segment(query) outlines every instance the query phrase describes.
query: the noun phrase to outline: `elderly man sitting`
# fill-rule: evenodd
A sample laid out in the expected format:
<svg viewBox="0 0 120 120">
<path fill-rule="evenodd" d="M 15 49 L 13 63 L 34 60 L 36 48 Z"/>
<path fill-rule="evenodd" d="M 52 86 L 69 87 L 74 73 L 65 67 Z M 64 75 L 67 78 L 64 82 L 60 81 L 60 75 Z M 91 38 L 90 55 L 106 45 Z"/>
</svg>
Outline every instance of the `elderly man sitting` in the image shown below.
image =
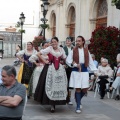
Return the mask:
<svg viewBox="0 0 120 120">
<path fill-rule="evenodd" d="M 101 99 L 103 99 L 105 95 L 106 84 L 108 84 L 110 80 L 110 78 L 111 78 L 113 74 L 113 70 L 111 68 L 108 64 L 108 60 L 104 58 L 103 60 L 102 58 L 101 64 L 98 68 L 98 72 L 97 70 L 96 75 L 97 75 L 99 79 L 98 78 L 98 82 L 100 86 L 100 93 Z"/>
<path fill-rule="evenodd" d="M 0 84 L 0 120 L 22 120 L 22 116 L 24 107 L 26 94 L 26 90 L 25 86 L 17 82 L 16 78 L 15 80 L 16 75 L 16 71 L 14 67 L 12 66 L 7 65 L 2 68 L 2 74 L 1 72 L 2 78 L 2 84 Z"/>
</svg>

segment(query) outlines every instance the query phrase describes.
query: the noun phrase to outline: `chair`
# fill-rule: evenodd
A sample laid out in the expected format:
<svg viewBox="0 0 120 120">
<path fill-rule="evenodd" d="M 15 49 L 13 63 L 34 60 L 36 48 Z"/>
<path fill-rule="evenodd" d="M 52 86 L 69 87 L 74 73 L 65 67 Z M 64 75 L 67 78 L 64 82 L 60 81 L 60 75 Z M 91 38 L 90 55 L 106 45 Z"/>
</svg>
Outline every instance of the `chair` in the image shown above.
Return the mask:
<svg viewBox="0 0 120 120">
<path fill-rule="evenodd" d="M 98 82 L 99 82 L 99 78 L 97 76 L 94 87 L 95 88 L 94 99 L 96 96 L 96 94 L 100 92 L 99 88 L 100 86 Z M 106 83 L 106 90 L 109 90 L 109 88 L 112 81 L 113 83 L 113 81 L 112 77 L 107 85 Z M 110 98 L 110 94 L 109 91 L 107 91 L 107 95 L 108 99 Z"/>
<path fill-rule="evenodd" d="M 113 78 L 113 83 L 115 81 L 116 77 L 117 69 L 118 71 L 117 67 L 114 67 Z M 116 91 L 114 88 L 111 94 L 111 98 L 112 100 L 114 96 L 116 92 Z M 116 89 L 119 90 L 119 88 Z"/>
<path fill-rule="evenodd" d="M 27 99 L 27 95 L 26 94 L 25 101 L 24 108 L 23 112 L 24 112 L 26 107 L 28 97 Z"/>
</svg>

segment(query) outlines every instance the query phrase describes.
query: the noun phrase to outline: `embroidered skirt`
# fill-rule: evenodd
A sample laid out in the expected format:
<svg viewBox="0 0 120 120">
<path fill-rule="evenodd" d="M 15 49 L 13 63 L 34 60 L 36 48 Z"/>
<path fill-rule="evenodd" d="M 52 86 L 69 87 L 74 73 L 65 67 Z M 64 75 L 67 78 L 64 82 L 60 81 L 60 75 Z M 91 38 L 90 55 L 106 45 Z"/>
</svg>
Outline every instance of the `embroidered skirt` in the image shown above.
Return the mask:
<svg viewBox="0 0 120 120">
<path fill-rule="evenodd" d="M 21 83 L 24 84 L 29 84 L 30 79 L 32 74 L 35 67 L 35 64 L 33 67 L 29 67 L 25 62 L 24 64 L 22 76 Z"/>
<path fill-rule="evenodd" d="M 60 90 L 62 90 L 60 85 L 59 87 L 57 87 L 57 90 L 59 91 L 55 92 L 52 92 L 52 90 L 56 88 L 56 86 L 54 86 L 52 86 L 56 84 L 57 85 L 57 82 L 58 82 L 58 86 L 60 82 L 61 80 L 63 83 L 65 87 L 65 90 L 66 96 L 62 95 L 64 96 L 60 96 L 62 97 L 65 96 L 63 97 L 67 97 L 67 80 L 64 78 L 61 79 L 60 77 L 59 79 L 59 73 L 57 72 L 53 73 L 56 75 L 52 76 L 50 75 L 51 73 L 51 69 L 53 72 L 53 68 L 52 70 L 51 65 L 45 65 L 42 71 L 37 85 L 34 96 L 34 100 L 35 100 L 39 102 L 41 103 L 39 104 L 46 105 L 64 105 L 66 104 L 66 100 L 63 98 L 63 100 L 60 100 L 62 98 L 58 97 L 59 100 L 56 100 L 57 98 L 56 93 L 59 95 L 61 95 L 65 93 L 62 91 L 60 93 L 59 89 L 60 86 Z M 51 80 L 55 80 L 54 79 L 56 76 L 58 80 L 60 80 L 60 81 L 53 81 Z M 66 71 L 64 69 L 64 67 L 62 71 Z M 48 92 L 48 88 L 50 88 L 50 89 Z M 64 79 L 63 82 L 62 79 L 63 79 Z M 47 80 L 46 78 L 47 76 Z M 52 84 L 53 82 L 54 84 Z M 47 95 L 46 93 L 47 91 Z"/>
<path fill-rule="evenodd" d="M 29 96 L 32 96 L 33 93 L 35 93 L 35 90 L 38 83 L 39 78 L 44 66 L 43 65 L 41 66 L 37 66 L 34 70 L 30 80 L 28 88 L 28 92 Z"/>
</svg>

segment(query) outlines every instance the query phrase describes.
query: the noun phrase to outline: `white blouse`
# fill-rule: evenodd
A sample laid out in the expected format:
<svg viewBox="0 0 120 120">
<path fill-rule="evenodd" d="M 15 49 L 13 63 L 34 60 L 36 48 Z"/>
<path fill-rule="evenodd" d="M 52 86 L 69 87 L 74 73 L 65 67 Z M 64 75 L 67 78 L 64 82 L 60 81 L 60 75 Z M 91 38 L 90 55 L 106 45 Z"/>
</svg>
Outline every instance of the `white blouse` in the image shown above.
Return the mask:
<svg viewBox="0 0 120 120">
<path fill-rule="evenodd" d="M 71 49 L 71 47 L 67 47 L 68 51 L 68 55 L 72 50 Z"/>
<path fill-rule="evenodd" d="M 99 65 L 98 70 L 96 74 L 98 76 L 104 75 L 108 75 L 110 77 L 114 76 L 113 75 L 113 71 L 110 66 L 102 67 L 104 66 L 100 66 Z"/>
<path fill-rule="evenodd" d="M 29 53 L 26 48 L 25 50 L 22 50 L 20 51 L 15 55 L 23 57 L 24 54 L 30 56 L 36 54 L 37 52 L 34 48 L 32 53 Z"/>
<path fill-rule="evenodd" d="M 39 56 L 38 58 L 37 54 L 33 55 L 29 58 L 29 61 L 33 63 L 37 61 L 38 59 L 39 61 Z M 41 55 L 44 59 L 48 60 L 48 56 L 46 55 Z"/>
<path fill-rule="evenodd" d="M 120 52 L 117 56 L 117 61 L 120 61 Z"/>
<path fill-rule="evenodd" d="M 88 67 L 89 67 L 91 71 L 96 71 L 97 69 L 90 54 L 89 52 L 89 63 Z M 83 48 L 79 49 L 81 48 L 78 49 L 79 53 L 79 63 L 85 63 L 84 55 L 84 51 Z M 73 49 L 68 56 L 66 60 L 66 63 L 70 66 L 72 64 L 73 60 Z M 74 67 L 77 65 L 76 62 Z"/>
<path fill-rule="evenodd" d="M 40 53 L 43 54 L 49 54 L 50 53 L 54 56 L 58 58 L 58 57 L 63 56 L 61 57 L 65 59 L 66 57 L 64 49 L 60 47 L 58 47 L 59 51 L 57 52 L 54 50 L 52 46 L 50 46 L 45 49 L 40 50 Z"/>
</svg>

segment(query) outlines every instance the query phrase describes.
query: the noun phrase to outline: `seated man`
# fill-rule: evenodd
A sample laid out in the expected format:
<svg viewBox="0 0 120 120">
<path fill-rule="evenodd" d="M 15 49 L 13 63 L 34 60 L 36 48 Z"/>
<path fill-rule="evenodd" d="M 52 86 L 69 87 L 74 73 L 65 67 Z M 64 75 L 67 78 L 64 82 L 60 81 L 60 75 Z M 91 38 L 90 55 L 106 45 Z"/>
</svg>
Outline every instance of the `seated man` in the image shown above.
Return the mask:
<svg viewBox="0 0 120 120">
<path fill-rule="evenodd" d="M 0 120 L 22 120 L 22 116 L 25 102 L 26 90 L 26 89 L 23 84 L 18 83 L 16 79 L 15 80 L 16 75 L 16 71 L 14 67 L 12 66 L 7 65 L 2 68 L 2 74 L 1 72 L 2 78 L 2 84 L 0 84 Z"/>
<path fill-rule="evenodd" d="M 100 93 L 101 99 L 103 99 L 105 95 L 106 84 L 107 86 L 109 82 L 111 77 L 113 76 L 113 71 L 109 65 L 108 64 L 108 60 L 104 58 L 103 60 L 102 58 L 101 64 L 98 68 L 98 70 L 96 74 L 97 75 L 99 79 L 98 82 L 100 86 Z"/>
</svg>

